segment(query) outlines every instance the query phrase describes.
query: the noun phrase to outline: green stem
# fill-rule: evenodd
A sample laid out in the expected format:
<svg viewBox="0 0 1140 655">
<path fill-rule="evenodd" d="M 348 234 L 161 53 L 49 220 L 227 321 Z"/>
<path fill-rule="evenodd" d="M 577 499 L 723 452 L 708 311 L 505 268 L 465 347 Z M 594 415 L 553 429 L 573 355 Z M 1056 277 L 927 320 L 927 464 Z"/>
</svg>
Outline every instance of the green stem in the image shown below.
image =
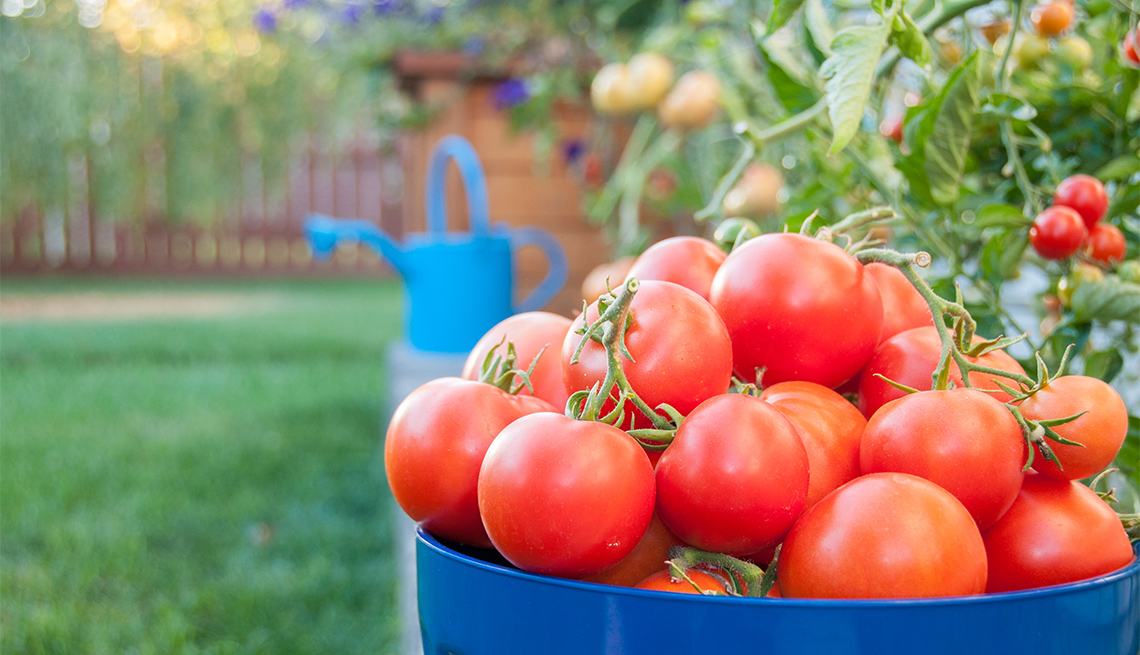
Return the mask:
<svg viewBox="0 0 1140 655">
<path fill-rule="evenodd" d="M 749 562 L 724 554 L 687 547 L 671 548 L 669 563 L 671 571 L 683 573 L 702 566 L 713 567 L 724 572 L 738 594 L 741 590 L 738 585 L 737 576 L 744 583 L 743 595 L 750 597 L 764 597 L 771 589 L 775 576 L 765 576 L 765 570 Z M 769 569 L 773 569 L 774 563 L 769 565 Z"/>
<path fill-rule="evenodd" d="M 631 166 L 638 160 L 648 144 L 656 125 L 656 119 L 648 114 L 644 114 L 637 122 L 632 132 L 612 177 L 589 212 L 589 218 L 595 222 L 602 222 L 612 214 L 622 195 L 625 187 L 625 179 Z"/>
<path fill-rule="evenodd" d="M 625 177 L 625 183 L 619 207 L 618 251 L 622 256 L 635 254 L 638 238 L 641 196 L 647 177 L 660 162 L 680 145 L 681 140 L 675 132 L 667 131 L 649 146 L 638 160 L 631 164 Z"/>
<path fill-rule="evenodd" d="M 746 136 L 758 147 L 797 131 L 805 127 L 813 122 L 827 111 L 827 105 L 826 98 L 821 98 L 817 103 L 799 113 L 795 114 L 784 120 L 762 129 L 746 123 L 743 127 L 742 133 Z"/>
<path fill-rule="evenodd" d="M 876 207 L 849 215 L 827 229 L 833 234 L 840 234 L 852 231 L 869 224 L 897 217 L 897 215 L 893 208 L 889 205 Z"/>
<path fill-rule="evenodd" d="M 747 165 L 755 155 L 756 147 L 753 141 L 746 141 L 739 157 L 730 170 L 718 184 L 708 205 L 694 214 L 694 220 L 703 221 L 714 215 L 719 215 L 724 199 L 739 179 Z"/>
<path fill-rule="evenodd" d="M 993 0 L 960 0 L 957 2 L 953 2 L 942 5 L 941 9 L 935 13 L 928 14 L 915 22 L 925 35 L 930 35 L 941 26 L 962 15 L 973 8 L 989 4 Z M 892 71 L 902 57 L 897 48 L 892 47 L 890 55 L 882 60 L 876 69 L 875 78 L 881 77 Z"/>
</svg>

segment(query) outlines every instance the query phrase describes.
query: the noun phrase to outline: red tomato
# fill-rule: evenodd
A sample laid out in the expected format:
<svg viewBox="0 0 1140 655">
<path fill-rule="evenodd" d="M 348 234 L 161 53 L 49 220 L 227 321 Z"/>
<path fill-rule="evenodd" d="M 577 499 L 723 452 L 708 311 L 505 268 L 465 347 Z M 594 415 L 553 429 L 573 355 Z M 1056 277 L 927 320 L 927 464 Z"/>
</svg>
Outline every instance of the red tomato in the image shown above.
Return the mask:
<svg viewBox="0 0 1140 655">
<path fill-rule="evenodd" d="M 1076 253 L 1087 236 L 1087 229 L 1081 215 L 1075 210 L 1065 206 L 1052 206 L 1040 213 L 1031 226 L 1029 236 L 1031 245 L 1042 258 L 1053 260 L 1065 259 Z"/>
<path fill-rule="evenodd" d="M 879 263 L 872 263 L 865 266 L 865 271 L 872 276 L 881 295 L 884 309 L 883 327 L 878 344 L 906 330 L 927 325 L 934 325 L 928 304 L 903 273 L 893 266 Z"/>
<path fill-rule="evenodd" d="M 1071 208 L 1080 215 L 1087 229 L 1091 229 L 1105 214 L 1109 204 L 1109 200 L 1103 184 L 1095 177 L 1084 174 L 1078 174 L 1066 178 L 1056 189 L 1053 201 L 1055 206 L 1063 206 Z"/>
<path fill-rule="evenodd" d="M 904 116 L 901 114 L 895 114 L 885 117 L 881 122 L 879 128 L 880 134 L 888 139 L 900 144 L 903 142 L 903 132 Z"/>
<path fill-rule="evenodd" d="M 478 479 L 478 504 L 483 523 L 494 547 L 509 561 L 521 569 L 540 574 L 580 578 L 596 574 L 618 563 L 632 551 L 648 528 L 653 513 L 655 496 L 653 470 L 639 445 L 623 431 L 604 423 L 577 421 L 560 414 L 542 413 L 523 417 L 503 430 L 488 449 Z"/>
<path fill-rule="evenodd" d="M 776 407 L 794 426 L 804 445 L 808 460 L 810 475 L 805 509 L 813 505 L 833 490 L 860 475 L 859 450 L 866 420 L 854 406 L 835 391 L 811 382 L 782 382 L 765 389 L 760 398 Z"/>
<path fill-rule="evenodd" d="M 859 407 L 865 416 L 870 417 L 887 402 L 907 395 L 874 375 L 879 374 L 899 383 L 921 391 L 933 389 L 932 375 L 937 365 L 941 351 L 941 346 L 936 327 L 930 326 L 905 331 L 883 342 L 875 351 L 864 371 L 859 385 Z M 1003 351 L 998 350 L 970 360 L 985 366 L 1021 374 L 1025 371 L 1015 360 Z M 973 388 L 998 390 L 995 380 L 1016 388 L 1011 380 L 974 371 L 969 377 Z M 963 386 L 959 369 L 952 362 L 950 372 L 950 378 L 958 388 Z M 988 395 L 1003 403 L 1011 398 L 1001 391 Z"/>
<path fill-rule="evenodd" d="M 693 584 L 686 580 L 673 581 L 669 570 L 665 569 L 656 572 L 648 576 L 636 584 L 636 588 L 690 594 L 700 594 L 704 591 L 716 592 L 722 595 L 726 593 L 724 584 L 713 575 L 697 569 L 692 569 L 686 572 Z M 693 583 L 699 587 L 701 592 L 694 588 Z"/>
<path fill-rule="evenodd" d="M 547 312 L 536 311 L 519 314 L 508 318 L 496 325 L 481 338 L 469 355 L 463 368 L 462 377 L 471 380 L 479 379 L 483 362 L 489 352 L 505 338 L 514 345 L 518 359 L 518 369 L 528 370 L 535 357 L 543 352 L 530 379 L 534 391 L 533 395 L 545 400 L 559 410 L 564 409 L 569 395 L 566 391 L 562 378 L 560 349 L 571 324 L 570 318 Z M 506 343 L 495 352 L 500 356 L 506 356 Z M 519 391 L 520 395 L 532 395 L 525 386 Z"/>
<path fill-rule="evenodd" d="M 480 518 L 477 500 L 477 484 L 480 467 L 489 446 L 503 428 L 528 413 L 556 411 L 548 402 L 528 396 L 513 396 L 491 385 L 455 378 L 439 378 L 418 388 L 401 402 L 390 421 L 384 446 L 385 469 L 389 485 L 398 504 L 414 520 L 432 534 L 461 543 L 482 547 L 491 545 Z"/>
<path fill-rule="evenodd" d="M 859 372 L 877 345 L 883 322 L 883 302 L 872 278 L 864 273 L 863 266 L 837 245 L 797 234 L 764 234 L 745 243 L 728 256 L 715 277 L 709 299 L 726 324 L 731 338 L 736 374 L 747 381 L 755 381 L 757 368 L 764 367 L 763 384 L 771 384 L 791 380 L 804 380 L 834 388 Z"/>
<path fill-rule="evenodd" d="M 1100 222 L 1092 227 L 1084 244 L 1085 252 L 1089 258 L 1107 265 L 1111 265 L 1124 259 L 1126 252 L 1126 243 L 1125 238 L 1121 230 L 1112 224 Z"/>
<path fill-rule="evenodd" d="M 686 545 L 669 530 L 655 511 L 647 530 L 630 553 L 615 565 L 595 575 L 583 578 L 584 581 L 621 586 L 632 587 L 653 573 L 660 570 L 663 563 L 669 558 L 668 553 L 671 548 Z"/>
<path fill-rule="evenodd" d="M 1017 421 L 1006 407 L 983 392 L 963 388 L 947 391 L 925 391 L 909 395 L 886 404 L 870 418 L 859 449 L 862 473 L 896 472 L 912 474 L 932 481 L 955 496 L 966 507 L 982 531 L 995 523 L 1014 501 L 1024 478 L 1023 467 L 1027 457 L 1025 440 Z"/>
<path fill-rule="evenodd" d="M 1121 50 L 1123 57 L 1128 64 L 1134 67 L 1140 66 L 1140 48 L 1138 48 L 1138 40 L 1140 40 L 1140 26 L 1137 30 L 1127 32 L 1121 43 Z"/>
<path fill-rule="evenodd" d="M 683 541 L 698 548 L 733 555 L 749 555 L 778 540 L 789 528 L 802 511 L 808 490 L 808 459 L 803 443 L 792 424 L 774 407 L 754 397 L 734 394 L 724 394 L 710 399 L 691 412 L 678 430 L 675 439 L 661 457 L 656 470 L 658 497 L 657 509 L 663 521 Z"/>
<path fill-rule="evenodd" d="M 688 236 L 679 236 L 666 239 L 655 244 L 648 249 L 635 261 L 627 276 L 636 278 L 641 281 L 658 280 L 676 283 L 693 291 L 707 300 L 713 279 L 726 254 L 713 243 L 703 238 Z"/>
<path fill-rule="evenodd" d="M 1121 397 L 1109 384 L 1092 377 L 1069 375 L 1059 377 L 1019 405 L 1022 415 L 1031 420 L 1056 419 L 1087 412 L 1075 420 L 1052 428 L 1060 436 L 1084 446 L 1071 446 L 1045 439 L 1064 468 L 1060 469 L 1038 453 L 1032 467 L 1042 474 L 1058 479 L 1075 480 L 1095 475 L 1108 466 L 1120 450 L 1128 431 L 1128 411 Z"/>
<path fill-rule="evenodd" d="M 980 533 L 968 511 L 952 495 L 929 480 L 901 473 L 879 473 L 863 476 L 842 486 L 802 515 L 786 538 L 776 567 L 781 595 L 786 598 L 910 598 L 966 595 L 983 593 L 986 583 L 986 556 Z"/>
<path fill-rule="evenodd" d="M 1029 474 L 1016 500 L 1000 521 L 983 534 L 989 569 L 986 591 L 990 593 L 1027 589 L 1078 581 L 1109 573 L 1130 563 L 1133 555 L 1128 536 L 1115 512 L 1091 490 L 1079 482 L 1058 480 L 1042 475 Z"/>
<path fill-rule="evenodd" d="M 694 292 L 671 282 L 645 281 L 640 286 L 631 304 L 632 322 L 626 333 L 626 346 L 634 361 L 623 358 L 623 370 L 632 387 L 652 409 L 666 402 L 685 415 L 707 398 L 726 392 L 731 380 L 732 352 L 727 330 L 712 306 Z M 584 325 L 583 316 L 591 322 L 599 315 L 596 301 L 576 319 L 562 346 L 562 362 L 565 387 L 571 392 L 589 389 L 604 378 L 606 371 L 606 356 L 602 345 L 591 340 L 584 348 L 577 364 L 571 365 L 570 360 L 582 337 L 574 332 Z M 648 427 L 648 421 L 630 403 L 627 407 L 627 419 L 635 417 L 638 427 Z"/>
</svg>

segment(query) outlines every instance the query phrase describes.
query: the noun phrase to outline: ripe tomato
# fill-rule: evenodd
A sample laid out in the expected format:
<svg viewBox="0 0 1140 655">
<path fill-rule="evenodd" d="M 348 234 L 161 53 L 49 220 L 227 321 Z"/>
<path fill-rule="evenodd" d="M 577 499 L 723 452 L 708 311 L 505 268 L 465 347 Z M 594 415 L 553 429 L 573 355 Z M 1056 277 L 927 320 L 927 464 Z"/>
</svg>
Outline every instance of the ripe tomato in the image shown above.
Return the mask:
<svg viewBox="0 0 1140 655">
<path fill-rule="evenodd" d="M 894 381 L 920 391 L 931 390 L 933 385 L 932 375 L 937 365 L 942 348 L 935 326 L 928 326 L 905 331 L 885 341 L 876 348 L 861 377 L 859 388 L 859 408 L 868 418 L 889 401 L 902 397 L 907 394 L 874 375 L 879 374 Z M 1024 369 L 1009 355 L 999 350 L 969 360 L 978 364 L 1024 375 Z M 1001 389 L 993 381 L 997 380 L 1012 387 L 1011 380 L 975 371 L 969 376 L 973 388 L 996 390 Z M 958 388 L 963 386 L 960 370 L 951 363 L 950 378 Z M 1011 398 L 1001 391 L 988 395 L 1001 402 L 1006 402 Z"/>
<path fill-rule="evenodd" d="M 455 378 L 440 378 L 418 388 L 401 402 L 390 421 L 384 446 L 385 469 L 389 485 L 398 504 L 414 520 L 432 534 L 468 545 L 487 547 L 491 545 L 480 518 L 477 502 L 477 483 L 480 467 L 489 446 L 502 429 L 520 417 L 537 412 L 552 412 L 556 409 L 543 400 L 528 396 L 513 396 L 491 385 Z"/>
<path fill-rule="evenodd" d="M 689 414 L 657 465 L 658 512 L 665 523 L 684 542 L 702 549 L 734 555 L 749 555 L 778 540 L 791 526 L 803 509 L 808 489 L 808 460 L 804 445 L 792 424 L 773 406 L 753 397 L 735 394 L 723 394 L 707 400 Z"/>
<path fill-rule="evenodd" d="M 669 569 L 663 569 L 651 574 L 636 584 L 636 588 L 652 590 L 691 594 L 700 594 L 705 591 L 714 592 L 722 595 L 726 593 L 724 584 L 716 577 L 698 569 L 691 569 L 687 573 L 693 584 L 686 580 L 673 581 Z M 699 587 L 701 592 L 694 588 L 693 583 Z"/>
<path fill-rule="evenodd" d="M 902 473 L 878 473 L 859 477 L 834 491 L 808 511 L 796 523 L 786 538 L 776 567 L 781 595 L 786 598 L 906 598 L 952 596 L 983 593 L 986 583 L 986 557 L 981 535 L 967 510 L 951 494 L 928 480 Z"/>
<path fill-rule="evenodd" d="M 890 265 L 878 263 L 872 263 L 865 266 L 865 271 L 872 276 L 880 293 L 885 308 L 883 326 L 878 344 L 905 330 L 933 324 L 932 316 L 928 305 L 922 296 L 901 271 Z"/>
<path fill-rule="evenodd" d="M 1030 229 L 1029 237 L 1031 245 L 1042 258 L 1053 260 L 1065 259 L 1076 253 L 1087 236 L 1087 229 L 1081 215 L 1069 207 L 1056 205 L 1043 210 L 1035 219 Z"/>
<path fill-rule="evenodd" d="M 1133 555 L 1128 536 L 1115 512 L 1091 490 L 1079 482 L 1058 480 L 1042 475 L 1030 474 L 1013 504 L 1000 521 L 983 534 L 989 569 L 986 591 L 990 593 L 1027 589 L 1078 581 L 1109 573 L 1130 563 Z"/>
<path fill-rule="evenodd" d="M 622 366 L 630 385 L 651 409 L 667 402 L 684 415 L 706 399 L 725 392 L 731 381 L 732 351 L 727 330 L 711 305 L 694 292 L 674 283 L 661 281 L 644 281 L 631 303 L 632 322 L 626 333 L 626 346 L 634 361 L 623 358 Z M 562 345 L 563 380 L 568 391 L 587 390 L 606 376 L 606 354 L 601 344 L 591 340 L 583 348 L 578 363 L 571 365 L 570 361 L 583 336 L 575 332 L 584 325 L 584 320 L 595 321 L 598 315 L 597 302 L 575 320 Z M 636 419 L 638 427 L 648 427 L 648 422 L 630 403 L 627 407 L 627 420 Z"/>
<path fill-rule="evenodd" d="M 1140 41 L 1140 26 L 1136 30 L 1127 32 L 1121 43 L 1121 52 L 1126 63 L 1133 67 L 1140 66 L 1140 47 L 1138 47 L 1138 41 Z"/>
<path fill-rule="evenodd" d="M 674 547 L 686 545 L 669 530 L 655 511 L 652 519 L 645 533 L 631 552 L 616 564 L 597 574 L 583 578 L 584 581 L 620 586 L 632 587 L 653 573 L 660 570 L 663 562 L 668 559 L 669 550 Z"/>
<path fill-rule="evenodd" d="M 1091 259 L 1109 265 L 1124 259 L 1126 252 L 1126 240 L 1120 229 L 1109 223 L 1098 222 L 1092 227 L 1084 244 L 1085 253 Z"/>
<path fill-rule="evenodd" d="M 774 215 L 779 209 L 779 194 L 784 184 L 783 174 L 778 168 L 764 163 L 755 162 L 748 165 L 743 172 L 740 179 L 724 198 L 722 205 L 725 215 L 731 217 L 763 216 Z"/>
<path fill-rule="evenodd" d="M 536 311 L 519 314 L 505 319 L 485 334 L 475 346 L 466 360 L 461 377 L 471 380 L 479 379 L 483 362 L 489 352 L 505 338 L 515 346 L 519 369 L 528 370 L 535 357 L 543 352 L 530 378 L 534 390 L 532 394 L 525 386 L 519 391 L 520 395 L 532 395 L 547 401 L 558 410 L 564 409 L 568 398 L 562 379 L 560 349 L 571 324 L 570 318 L 547 312 Z M 495 353 L 500 356 L 506 356 L 505 342 Z"/>
<path fill-rule="evenodd" d="M 671 62 L 662 55 L 650 52 L 636 55 L 631 58 L 627 67 L 629 82 L 631 86 L 630 92 L 635 99 L 637 110 L 647 110 L 656 107 L 669 90 L 673 80 L 673 67 Z"/>
<path fill-rule="evenodd" d="M 1024 478 L 1023 467 L 1027 457 L 1025 441 L 1018 423 L 1006 407 L 983 392 L 963 388 L 946 391 L 924 391 L 904 396 L 885 405 L 870 418 L 859 449 L 862 473 L 897 472 L 912 474 L 932 481 L 956 497 L 966 507 L 982 531 L 995 523 L 1014 501 Z"/>
<path fill-rule="evenodd" d="M 1038 33 L 1048 37 L 1055 37 L 1063 33 L 1069 26 L 1072 21 L 1073 13 L 1072 5 L 1064 0 L 1037 5 L 1031 12 L 1031 20 Z"/>
<path fill-rule="evenodd" d="M 603 114 L 624 114 L 635 110 L 639 104 L 638 99 L 634 93 L 634 89 L 627 66 L 620 63 L 611 63 L 602 67 L 595 76 L 591 85 L 591 100 L 596 111 Z"/>
<path fill-rule="evenodd" d="M 607 291 L 607 279 L 610 289 L 619 287 L 625 279 L 636 258 L 631 256 L 619 258 L 613 261 L 600 264 L 589 272 L 583 282 L 581 290 L 583 299 L 590 303 L 594 302 Z"/>
<path fill-rule="evenodd" d="M 654 510 L 654 473 L 640 446 L 624 432 L 605 423 L 577 421 L 560 414 L 540 413 L 523 417 L 503 430 L 488 449 L 478 479 L 478 509 L 491 542 L 505 558 L 519 568 L 534 573 L 577 578 L 594 575 L 618 563 L 633 550 L 647 530 Z"/>
<path fill-rule="evenodd" d="M 705 71 L 695 70 L 687 73 L 680 78 L 658 107 L 658 115 L 664 127 L 688 130 L 705 127 L 719 111 L 719 97 L 721 85 L 717 77 Z"/>
<path fill-rule="evenodd" d="M 713 243 L 705 239 L 691 236 L 677 236 L 660 241 L 649 248 L 636 260 L 626 277 L 634 277 L 641 281 L 654 280 L 673 282 L 691 290 L 707 300 L 713 278 L 727 255 Z"/>
<path fill-rule="evenodd" d="M 855 375 L 867 361 L 878 342 L 883 322 L 883 304 L 875 283 L 857 260 L 835 244 L 792 233 L 762 235 L 748 241 L 729 255 L 715 276 L 709 300 L 723 319 L 732 340 L 733 360 L 737 375 L 749 382 L 756 380 L 756 369 L 764 366 L 763 384 L 793 380 L 809 381 L 833 388 Z"/>
<path fill-rule="evenodd" d="M 1096 378 L 1076 375 L 1066 375 L 1058 378 L 1020 404 L 1021 413 L 1030 420 L 1056 419 L 1087 412 L 1075 420 L 1052 428 L 1059 436 L 1084 445 L 1072 446 L 1046 440 L 1062 466 L 1062 470 L 1038 454 L 1032 467 L 1042 474 L 1059 479 L 1076 480 L 1097 474 L 1111 463 L 1120 449 L 1128 432 L 1128 411 L 1119 394 L 1108 384 Z"/>
<path fill-rule="evenodd" d="M 805 509 L 813 505 L 833 490 L 860 475 L 859 450 L 866 420 L 854 406 L 835 391 L 814 383 L 792 381 L 779 383 L 765 389 L 760 398 L 776 407 L 794 426 L 802 441 L 806 451 L 810 474 Z"/>
<path fill-rule="evenodd" d="M 1104 185 L 1095 177 L 1084 174 L 1077 174 L 1064 179 L 1056 190 L 1054 196 L 1054 205 L 1068 207 L 1074 210 L 1082 219 L 1086 227 L 1091 230 L 1094 225 L 1103 218 L 1108 208 L 1109 200 Z"/>
<path fill-rule="evenodd" d="M 885 117 L 880 123 L 879 130 L 880 134 L 888 139 L 902 145 L 903 137 L 903 132 L 904 116 L 901 114 L 893 114 Z"/>
</svg>

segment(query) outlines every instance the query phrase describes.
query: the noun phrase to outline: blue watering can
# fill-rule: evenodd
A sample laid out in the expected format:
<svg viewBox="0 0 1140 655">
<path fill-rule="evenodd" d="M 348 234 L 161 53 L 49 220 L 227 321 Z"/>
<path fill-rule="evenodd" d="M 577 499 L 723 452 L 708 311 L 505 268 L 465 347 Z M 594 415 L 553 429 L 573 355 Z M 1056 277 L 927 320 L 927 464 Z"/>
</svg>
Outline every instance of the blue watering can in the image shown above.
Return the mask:
<svg viewBox="0 0 1140 655">
<path fill-rule="evenodd" d="M 413 347 L 426 352 L 460 353 L 469 351 L 489 328 L 515 313 L 540 309 L 560 290 L 567 277 L 567 261 L 559 242 L 547 231 L 533 226 L 511 229 L 503 223 L 489 224 L 488 198 L 484 174 L 479 158 L 469 142 L 454 134 L 440 140 L 432 153 L 426 180 L 426 233 L 408 234 L 402 245 L 369 221 L 357 219 L 339 220 L 316 214 L 308 216 L 304 226 L 315 258 L 326 259 L 340 241 L 354 241 L 368 245 L 389 262 L 405 281 L 405 332 Z M 513 302 L 512 252 L 526 244 L 542 247 L 549 263 L 549 272 L 529 296 L 517 303 Z M 444 184 L 448 160 L 455 159 L 466 189 L 469 208 L 470 233 L 447 232 Z"/>
</svg>

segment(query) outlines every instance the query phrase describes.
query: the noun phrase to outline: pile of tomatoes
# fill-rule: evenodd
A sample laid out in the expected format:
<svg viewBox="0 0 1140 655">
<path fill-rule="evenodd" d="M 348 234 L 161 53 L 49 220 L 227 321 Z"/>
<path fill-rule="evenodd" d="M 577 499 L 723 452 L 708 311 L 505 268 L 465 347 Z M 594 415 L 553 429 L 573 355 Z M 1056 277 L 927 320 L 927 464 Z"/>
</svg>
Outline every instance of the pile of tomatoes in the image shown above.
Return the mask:
<svg viewBox="0 0 1140 655">
<path fill-rule="evenodd" d="M 704 239 L 680 236 L 657 243 L 637 259 L 626 278 L 574 319 L 541 312 L 516 315 L 492 329 L 473 350 L 462 377 L 434 380 L 412 393 L 395 411 L 385 442 L 386 471 L 395 499 L 410 516 L 438 538 L 494 550 L 528 572 L 618 585 L 730 594 L 732 573 L 715 566 L 697 566 L 684 579 L 666 570 L 671 549 L 752 564 L 776 572 L 773 592 L 786 597 L 843 598 L 951 596 L 1024 589 L 1090 578 L 1124 567 L 1134 558 L 1129 538 L 1114 510 L 1080 479 L 1097 474 L 1113 460 L 1127 432 L 1127 409 L 1112 387 L 1094 378 L 1063 374 L 1030 384 L 1018 362 L 980 337 L 964 357 L 978 366 L 966 379 L 953 367 L 945 389 L 932 389 L 947 326 L 934 324 L 930 303 L 898 268 L 880 263 L 865 264 L 831 241 L 788 233 L 758 235 L 726 253 Z M 527 379 L 506 371 L 516 357 Z"/>
<path fill-rule="evenodd" d="M 1064 179 L 1054 193 L 1053 205 L 1044 210 L 1035 218 L 1029 233 L 1030 243 L 1042 258 L 1050 260 L 1063 260 L 1082 252 L 1089 259 L 1105 265 L 1116 264 L 1123 260 L 1126 252 L 1126 240 L 1120 229 L 1113 225 L 1101 221 L 1107 210 L 1109 201 L 1105 188 L 1099 180 L 1089 175 L 1077 174 Z"/>
</svg>

